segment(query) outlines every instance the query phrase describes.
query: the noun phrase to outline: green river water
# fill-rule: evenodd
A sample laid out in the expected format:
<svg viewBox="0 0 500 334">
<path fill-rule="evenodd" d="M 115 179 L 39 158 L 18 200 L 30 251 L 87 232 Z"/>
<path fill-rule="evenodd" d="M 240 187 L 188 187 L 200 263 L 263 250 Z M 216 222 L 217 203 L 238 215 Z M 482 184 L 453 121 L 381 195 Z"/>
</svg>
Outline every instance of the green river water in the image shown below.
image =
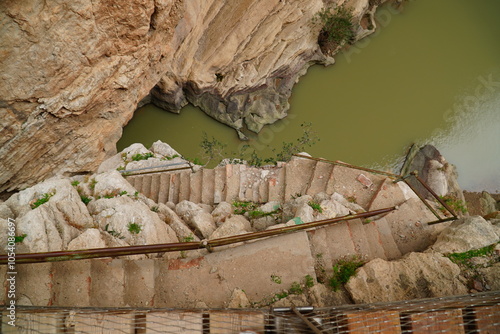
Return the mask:
<svg viewBox="0 0 500 334">
<path fill-rule="evenodd" d="M 434 144 L 450 162 L 458 167 L 460 184 L 464 189 L 500 192 L 500 19 L 500 0 L 415 0 L 407 3 L 401 12 L 387 6 L 378 11 L 378 29 L 376 34 L 366 38 L 336 56 L 336 63 L 330 67 L 312 66 L 294 88 L 290 102 L 291 107 L 287 118 L 264 128 L 259 135 L 252 135 L 249 143 L 261 156 L 269 156 L 272 148 L 280 149 L 283 142 L 293 141 L 302 134 L 300 124 L 310 122 L 320 141 L 306 151 L 314 156 L 343 161 L 358 165 L 384 168 L 395 164 L 404 154 L 408 146 L 413 142 Z M 188 158 L 201 157 L 199 144 L 204 132 L 227 144 L 229 151 L 236 151 L 243 143 L 239 141 L 234 130 L 215 121 L 196 108 L 187 105 L 179 116 L 148 105 L 137 110 L 118 143 L 118 151 L 135 142 L 141 142 L 148 148 L 155 140 L 163 140 Z"/>
</svg>

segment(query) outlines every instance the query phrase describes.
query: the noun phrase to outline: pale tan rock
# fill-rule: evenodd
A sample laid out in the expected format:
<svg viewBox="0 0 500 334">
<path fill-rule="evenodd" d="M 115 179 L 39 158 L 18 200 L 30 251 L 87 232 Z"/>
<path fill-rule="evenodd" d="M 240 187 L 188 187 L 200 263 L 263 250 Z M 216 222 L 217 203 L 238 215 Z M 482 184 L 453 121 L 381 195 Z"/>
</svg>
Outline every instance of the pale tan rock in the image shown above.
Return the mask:
<svg viewBox="0 0 500 334">
<path fill-rule="evenodd" d="M 499 241 L 500 241 L 500 237 L 492 223 L 479 216 L 473 216 L 469 217 L 465 217 L 455 221 L 440 233 L 434 245 L 429 248 L 434 251 L 439 252 L 444 254 L 449 253 L 454 253 L 465 252 L 473 249 L 477 249 L 488 246 Z"/>
<path fill-rule="evenodd" d="M 460 270 L 458 266 L 439 253 L 411 253 L 401 259 L 393 262 L 378 259 L 372 260 L 358 270 L 355 276 L 351 277 L 346 286 L 353 299 L 357 303 L 389 302 L 393 301 L 467 294 L 467 288 L 459 281 Z"/>
<path fill-rule="evenodd" d="M 288 102 L 293 86 L 313 62 L 332 63 L 333 59 L 322 54 L 317 43 L 319 27 L 312 24 L 311 19 L 323 6 L 323 0 L 299 0 L 295 1 L 263 0 L 234 1 L 230 0 L 154 0 L 108 1 L 58 0 L 42 3 L 31 0 L 4 2 L 0 8 L 1 27 L 0 92 L 3 102 L 0 110 L 0 171 L 0 191 L 18 189 L 32 185 L 50 176 L 95 171 L 102 161 L 116 154 L 116 143 L 121 136 L 122 128 L 131 118 L 138 104 L 146 102 L 153 87 L 152 101 L 163 108 L 177 112 L 189 101 L 216 119 L 240 130 L 245 122 L 249 130 L 258 131 L 264 125 L 285 117 L 289 106 Z M 374 14 L 368 0 L 350 0 L 347 5 L 353 7 L 357 22 L 367 12 Z M 348 2 L 344 0 L 335 0 L 334 4 Z M 357 29 L 361 37 L 367 33 Z"/>
<path fill-rule="evenodd" d="M 230 308 L 249 308 L 251 305 L 244 291 L 241 289 L 235 288 L 237 289 L 234 289 L 231 295 L 231 298 L 229 302 L 227 307 Z"/>
</svg>

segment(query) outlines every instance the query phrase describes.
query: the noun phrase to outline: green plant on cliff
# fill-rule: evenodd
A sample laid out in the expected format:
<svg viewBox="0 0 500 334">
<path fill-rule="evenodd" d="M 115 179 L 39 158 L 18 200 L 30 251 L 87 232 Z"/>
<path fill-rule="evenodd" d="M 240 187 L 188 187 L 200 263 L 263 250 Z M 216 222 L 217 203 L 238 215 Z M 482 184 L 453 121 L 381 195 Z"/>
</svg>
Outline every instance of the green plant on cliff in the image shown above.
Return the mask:
<svg viewBox="0 0 500 334">
<path fill-rule="evenodd" d="M 55 192 L 53 193 L 45 193 L 31 204 L 31 209 L 34 209 L 45 203 L 49 201 L 49 200 L 55 193 Z"/>
<path fill-rule="evenodd" d="M 275 164 L 279 161 L 289 161 L 293 155 L 304 151 L 318 142 L 320 139 L 312 129 L 312 124 L 308 122 L 301 123 L 302 135 L 294 141 L 290 142 L 283 142 L 280 150 L 272 149 L 273 156 L 265 157 L 260 156 L 255 148 L 253 150 L 251 145 L 242 145 L 237 152 L 226 152 L 227 145 L 218 140 L 214 137 L 210 138 L 204 133 L 200 146 L 202 150 L 202 155 L 207 162 L 205 166 L 215 161 L 219 161 L 225 158 L 229 158 L 232 163 L 241 163 L 245 160 L 251 166 L 259 167 L 265 165 Z"/>
<path fill-rule="evenodd" d="M 313 19 L 313 23 L 317 23 L 323 25 L 318 38 L 318 42 L 323 51 L 331 51 L 338 47 L 346 43 L 353 44 L 355 37 L 355 33 L 353 23 L 353 14 L 352 9 L 342 5 L 333 10 L 330 8 L 324 8 L 315 15 Z"/>
<path fill-rule="evenodd" d="M 148 159 L 155 156 L 154 155 L 152 152 L 148 152 L 143 154 L 139 153 L 138 153 L 132 156 L 132 160 L 135 161 L 147 160 Z"/>
<path fill-rule="evenodd" d="M 447 196 L 440 196 L 441 199 L 452 209 L 457 213 L 458 212 L 465 214 L 467 213 L 467 209 L 465 203 L 455 197 L 450 195 L 445 195 Z M 441 212 L 445 213 L 448 211 L 442 206 L 438 208 Z"/>
<path fill-rule="evenodd" d="M 129 224 L 127 226 L 129 232 L 133 234 L 139 234 L 142 230 L 142 226 L 139 224 L 131 222 L 129 222 Z"/>
<path fill-rule="evenodd" d="M 353 257 L 349 259 L 342 259 L 337 262 L 333 267 L 333 276 L 329 280 L 329 284 L 332 289 L 336 291 L 342 286 L 347 283 L 350 278 L 355 274 L 355 271 L 365 263 L 363 260 L 358 257 Z"/>
</svg>

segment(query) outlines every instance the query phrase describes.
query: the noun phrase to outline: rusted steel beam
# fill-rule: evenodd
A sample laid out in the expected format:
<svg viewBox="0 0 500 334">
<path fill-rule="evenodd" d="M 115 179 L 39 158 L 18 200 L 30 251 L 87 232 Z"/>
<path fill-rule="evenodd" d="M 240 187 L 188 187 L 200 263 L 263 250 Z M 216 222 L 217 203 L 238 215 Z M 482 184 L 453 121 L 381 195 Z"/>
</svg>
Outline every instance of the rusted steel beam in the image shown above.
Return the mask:
<svg viewBox="0 0 500 334">
<path fill-rule="evenodd" d="M 394 178 L 399 178 L 402 176 L 393 173 L 362 167 L 353 165 L 343 162 L 337 161 L 333 161 L 321 158 L 316 158 L 298 154 L 294 154 L 294 156 L 307 159 L 316 161 L 320 161 L 336 165 L 343 166 L 349 168 L 356 169 L 368 172 L 375 174 L 378 174 L 388 176 Z"/>
<path fill-rule="evenodd" d="M 358 218 L 364 218 L 387 213 L 396 209 L 396 207 L 382 209 L 318 221 L 270 230 L 252 233 L 211 240 L 203 240 L 199 242 L 189 242 L 165 244 L 146 245 L 108 248 L 69 251 L 65 251 L 38 253 L 30 253 L 16 254 L 15 263 L 19 264 L 62 261 L 75 260 L 132 255 L 155 253 L 192 250 L 206 248 L 211 251 L 212 248 L 250 240 L 273 236 L 321 226 Z M 8 264 L 8 257 L 5 253 L 0 256 L 0 265 Z"/>
<path fill-rule="evenodd" d="M 410 188 L 426 206 L 437 218 L 438 220 L 442 220 L 441 216 L 435 211 L 416 189 L 406 180 L 403 181 L 410 187 Z"/>
<path fill-rule="evenodd" d="M 186 166 L 187 167 L 182 167 L 171 169 L 167 169 L 151 171 L 135 173 L 130 173 L 126 172 L 122 173 L 122 176 L 125 177 L 131 176 L 142 175 L 157 173 L 167 172 L 183 170 L 188 169 L 192 169 L 192 167 Z"/>
<path fill-rule="evenodd" d="M 286 233 L 290 233 L 298 231 L 322 226 L 326 225 L 339 223 L 345 221 L 360 218 L 365 218 L 390 212 L 396 209 L 396 207 L 392 207 L 388 208 L 382 209 L 372 211 L 339 217 L 307 223 L 268 230 L 223 238 L 210 240 L 206 243 L 211 247 L 216 247 L 231 244 L 233 243 L 247 241 L 260 238 L 273 236 Z"/>
<path fill-rule="evenodd" d="M 432 189 L 418 176 L 418 172 L 415 171 L 411 173 L 416 178 L 418 182 L 430 192 L 432 196 L 436 198 L 444 208 L 446 208 L 453 217 L 457 218 L 457 216 L 450 206 L 448 206 Z"/>
</svg>

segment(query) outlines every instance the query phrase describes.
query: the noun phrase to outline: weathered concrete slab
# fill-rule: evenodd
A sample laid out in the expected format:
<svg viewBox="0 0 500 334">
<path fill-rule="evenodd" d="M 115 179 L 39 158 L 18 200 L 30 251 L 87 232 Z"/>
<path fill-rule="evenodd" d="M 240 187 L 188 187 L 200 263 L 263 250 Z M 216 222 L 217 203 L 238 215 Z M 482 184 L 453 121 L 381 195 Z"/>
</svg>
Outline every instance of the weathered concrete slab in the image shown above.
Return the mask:
<svg viewBox="0 0 500 334">
<path fill-rule="evenodd" d="M 168 201 L 169 195 L 170 174 L 166 173 L 162 173 L 160 177 L 160 186 L 158 199 L 158 203 L 162 203 L 164 204 Z"/>
<path fill-rule="evenodd" d="M 368 239 L 365 229 L 360 219 L 355 219 L 353 220 L 347 221 L 347 225 L 349 229 L 350 235 L 356 251 L 358 255 L 364 258 L 370 258 L 371 252 L 370 246 L 367 241 Z"/>
<path fill-rule="evenodd" d="M 427 223 L 436 219 L 435 217 L 419 199 L 411 199 L 399 206 L 399 209 L 391 212 L 384 217 L 388 222 L 393 238 L 397 245 L 402 255 L 412 252 L 416 252 L 423 251 L 435 242 L 437 237 L 437 231 L 443 227 L 435 226 L 428 226 Z"/>
<path fill-rule="evenodd" d="M 116 307 L 125 305 L 124 301 L 125 289 L 125 272 L 123 264 L 124 260 L 118 259 L 94 259 L 91 263 L 91 274 L 90 305 L 97 307 Z"/>
<path fill-rule="evenodd" d="M 407 199 L 401 188 L 398 184 L 393 182 L 393 180 L 386 178 L 380 185 L 380 186 L 372 198 L 368 206 L 368 211 L 398 206 L 405 202 Z"/>
<path fill-rule="evenodd" d="M 53 301 L 53 306 L 67 306 L 84 307 L 90 305 L 91 273 L 91 260 L 79 260 L 75 261 L 54 262 L 52 265 L 53 267 L 53 285 L 52 289 L 54 294 Z M 39 285 L 37 293 L 46 293 L 46 291 L 50 291 L 50 289 L 42 288 Z"/>
<path fill-rule="evenodd" d="M 124 296 L 123 298 L 124 304 L 132 307 L 150 307 L 154 306 L 155 289 L 154 286 L 156 278 L 158 274 L 156 268 L 154 259 L 144 259 L 142 260 L 124 260 L 123 263 L 125 282 L 124 280 Z"/>
<path fill-rule="evenodd" d="M 385 218 L 381 218 L 369 224 L 374 224 L 377 228 L 380 241 L 384 249 L 385 255 L 385 259 L 389 260 L 393 260 L 401 258 L 402 254 L 395 242 L 388 223 Z"/>
<path fill-rule="evenodd" d="M 225 201 L 231 203 L 239 197 L 240 187 L 240 167 L 244 165 L 233 165 L 229 164 L 225 166 L 226 172 L 226 197 Z"/>
<path fill-rule="evenodd" d="M 367 223 L 362 223 L 365 230 L 365 234 L 367 238 L 366 241 L 369 247 L 370 251 L 368 255 L 369 260 L 377 258 L 387 259 L 384 248 L 383 244 L 383 240 L 380 235 L 379 231 L 376 224 L 372 221 L 367 220 Z"/>
<path fill-rule="evenodd" d="M 291 160 L 285 167 L 286 171 L 285 198 L 285 200 L 290 200 L 294 196 L 298 194 L 302 195 L 306 194 L 308 188 L 311 181 L 312 176 L 314 172 L 314 167 L 317 161 L 301 158 Z"/>
<path fill-rule="evenodd" d="M 170 202 L 177 203 L 179 202 L 180 182 L 180 177 L 179 173 L 173 173 L 170 175 L 169 192 L 169 197 L 168 199 Z"/>
<path fill-rule="evenodd" d="M 333 169 L 334 165 L 326 162 L 317 161 L 315 166 L 313 175 L 311 179 L 311 182 L 306 192 L 306 194 L 313 196 L 314 195 L 321 192 L 326 192 L 328 180 L 330 179 Z"/>
<path fill-rule="evenodd" d="M 200 170 L 195 173 L 190 174 L 190 190 L 189 201 L 193 202 L 194 203 L 201 203 L 202 191 L 202 170 Z"/>
<path fill-rule="evenodd" d="M 150 197 L 148 197 L 154 201 L 154 202 L 158 202 L 160 185 L 160 174 L 152 174 L 151 177 L 152 177 L 151 182 Z"/>
<path fill-rule="evenodd" d="M 202 172 L 203 177 L 202 178 L 202 200 L 201 198 L 202 203 L 212 205 L 214 201 L 215 181 L 215 173 L 214 169 L 203 169 Z"/>
<path fill-rule="evenodd" d="M 152 175 L 143 175 L 142 178 L 142 185 L 141 190 L 140 192 L 144 195 L 149 198 L 151 198 L 151 189 L 152 179 Z"/>
<path fill-rule="evenodd" d="M 369 173 L 355 169 L 337 165 L 333 169 L 332 176 L 333 174 L 333 183 L 329 187 L 328 191 L 337 192 L 344 196 L 347 199 L 355 202 L 367 210 L 369 204 L 377 189 L 379 189 L 381 184 L 385 178 L 384 176 Z"/>
<path fill-rule="evenodd" d="M 225 167 L 216 167 L 215 170 L 214 194 L 214 204 L 217 204 L 225 200 L 226 196 L 226 171 Z"/>
<path fill-rule="evenodd" d="M 327 275 L 331 275 L 333 272 L 332 267 L 341 258 L 353 256 L 358 254 L 353 243 L 349 229 L 346 222 L 341 223 L 320 228 L 307 232 L 309 237 L 311 249 L 314 258 L 321 263 L 325 270 Z"/>
<path fill-rule="evenodd" d="M 268 198 L 269 201 L 276 201 L 283 202 L 285 194 L 285 187 L 286 169 L 282 167 L 277 169 L 275 173 L 269 178 L 268 185 L 268 189 L 269 193 Z"/>
<path fill-rule="evenodd" d="M 291 234 L 250 243 L 237 247 L 211 253 L 202 258 L 179 260 L 173 260 L 167 263 L 156 262 L 159 266 L 159 273 L 156 283 L 156 293 L 159 299 L 155 306 L 178 307 L 191 307 L 198 301 L 203 301 L 210 307 L 226 307 L 225 303 L 229 301 L 234 288 L 243 289 L 251 302 L 259 302 L 285 289 L 289 289 L 293 282 L 302 280 L 307 274 L 315 277 L 313 258 L 310 251 L 309 242 L 305 231 Z M 271 279 L 272 275 L 280 278 L 282 284 L 277 284 Z"/>
<path fill-rule="evenodd" d="M 53 302 L 52 295 L 53 291 L 56 287 L 55 283 L 53 287 L 52 274 L 52 263 L 38 263 L 36 264 L 32 264 L 16 265 L 16 269 L 17 273 L 16 278 L 16 297 L 18 298 L 22 295 L 28 297 L 33 305 L 38 305 L 42 306 L 51 305 Z"/>
<path fill-rule="evenodd" d="M 191 171 L 189 170 L 187 171 L 183 171 L 179 172 L 180 181 L 179 194 L 179 199 L 178 197 L 179 202 L 183 201 L 184 200 L 189 200 L 190 192 L 190 179 Z"/>
</svg>

